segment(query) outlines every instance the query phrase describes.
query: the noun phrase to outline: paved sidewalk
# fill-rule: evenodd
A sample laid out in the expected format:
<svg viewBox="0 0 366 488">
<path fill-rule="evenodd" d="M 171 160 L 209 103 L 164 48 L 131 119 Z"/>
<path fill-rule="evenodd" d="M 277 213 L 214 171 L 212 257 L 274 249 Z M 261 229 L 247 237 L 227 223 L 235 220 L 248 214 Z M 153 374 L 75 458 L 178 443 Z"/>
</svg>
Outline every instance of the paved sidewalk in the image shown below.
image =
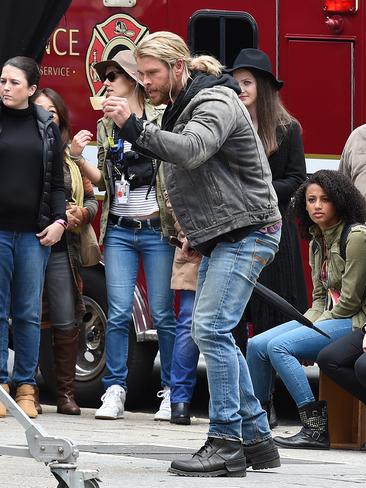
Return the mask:
<svg viewBox="0 0 366 488">
<path fill-rule="evenodd" d="M 193 419 L 192 426 L 178 426 L 163 422 L 154 422 L 152 414 L 126 412 L 124 419 L 114 421 L 94 420 L 94 410 L 83 409 L 80 417 L 66 416 L 55 414 L 55 407 L 45 405 L 43 414 L 35 421 L 51 435 L 70 438 L 80 446 L 79 468 L 100 470 L 101 488 L 160 488 L 164 487 L 185 488 L 198 488 L 210 486 L 216 488 L 266 487 L 277 488 L 297 487 L 318 488 L 341 488 L 366 486 L 366 452 L 350 451 L 339 451 L 281 450 L 282 467 L 271 470 L 254 472 L 249 468 L 246 478 L 191 478 L 177 477 L 166 472 L 171 460 L 194 451 L 205 442 L 208 423 L 206 419 Z M 29 458 L 2 456 L 0 460 L 0 488 L 51 488 L 58 486 L 48 467 Z M 0 420 L 0 444 L 26 445 L 23 428 L 11 416 Z M 280 426 L 274 430 L 274 435 L 293 434 L 300 429 L 296 426 Z"/>
</svg>

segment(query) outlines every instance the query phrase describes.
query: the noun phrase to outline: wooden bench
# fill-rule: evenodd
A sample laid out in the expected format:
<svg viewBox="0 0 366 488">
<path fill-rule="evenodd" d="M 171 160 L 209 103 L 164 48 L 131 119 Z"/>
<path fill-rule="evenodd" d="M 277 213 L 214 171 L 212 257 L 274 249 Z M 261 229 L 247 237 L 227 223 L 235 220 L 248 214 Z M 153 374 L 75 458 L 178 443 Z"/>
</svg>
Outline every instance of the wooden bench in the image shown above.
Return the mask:
<svg viewBox="0 0 366 488">
<path fill-rule="evenodd" d="M 331 447 L 338 449 L 360 449 L 366 442 L 366 407 L 364 404 L 337 385 L 324 374 L 320 371 L 319 384 L 319 400 L 326 400 L 328 405 L 328 416 Z"/>
</svg>

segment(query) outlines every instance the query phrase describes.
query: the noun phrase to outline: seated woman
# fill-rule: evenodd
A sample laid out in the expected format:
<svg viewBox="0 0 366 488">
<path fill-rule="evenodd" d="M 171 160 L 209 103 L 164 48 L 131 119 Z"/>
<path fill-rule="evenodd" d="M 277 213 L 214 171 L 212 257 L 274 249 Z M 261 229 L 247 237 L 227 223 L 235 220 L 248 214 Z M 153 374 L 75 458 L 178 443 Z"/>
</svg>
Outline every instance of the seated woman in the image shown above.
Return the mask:
<svg viewBox="0 0 366 488">
<path fill-rule="evenodd" d="M 325 348 L 319 353 L 317 361 L 320 369 L 330 378 L 345 390 L 357 398 L 366 405 L 366 323 L 361 328 L 357 327 L 352 333 L 348 334 Z"/>
<path fill-rule="evenodd" d="M 303 427 L 299 433 L 288 438 L 274 437 L 275 441 L 279 447 L 329 449 L 329 441 L 326 402 L 315 400 L 306 375 L 301 364 L 302 360 L 315 361 L 320 351 L 326 346 L 349 333 L 355 327 L 359 327 L 365 322 L 366 314 L 366 228 L 362 225 L 352 226 L 348 235 L 345 260 L 341 257 L 340 246 L 342 231 L 345 225 L 365 222 L 366 212 L 366 201 L 347 177 L 336 171 L 320 170 L 313 175 L 297 190 L 295 198 L 295 211 L 300 223 L 300 228 L 304 237 L 311 241 L 309 248 L 310 265 L 312 270 L 313 292 L 312 306 L 304 315 L 329 335 L 329 339 L 295 321 L 287 322 L 256 336 L 249 341 L 247 359 L 255 394 L 262 404 L 268 401 L 271 390 L 272 368 L 278 373 L 297 405 Z"/>
<path fill-rule="evenodd" d="M 317 362 L 321 370 L 336 383 L 361 401 L 366 405 L 366 323 L 361 327 L 356 328 L 353 332 L 324 348 L 318 356 Z M 339 171 L 349 176 L 355 185 L 366 198 L 366 170 L 364 145 L 366 137 L 366 123 L 353 131 L 349 137 L 343 150 L 339 166 Z"/>
</svg>

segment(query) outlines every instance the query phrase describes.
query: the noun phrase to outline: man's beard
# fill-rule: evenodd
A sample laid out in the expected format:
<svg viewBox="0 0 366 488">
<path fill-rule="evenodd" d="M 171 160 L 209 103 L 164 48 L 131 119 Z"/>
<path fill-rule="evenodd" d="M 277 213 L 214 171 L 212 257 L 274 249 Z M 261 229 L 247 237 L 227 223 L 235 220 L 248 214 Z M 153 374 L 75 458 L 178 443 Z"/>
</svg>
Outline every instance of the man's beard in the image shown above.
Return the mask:
<svg viewBox="0 0 366 488">
<path fill-rule="evenodd" d="M 156 106 L 162 104 L 167 104 L 171 101 L 173 103 L 179 93 L 179 91 L 176 84 L 174 83 L 167 83 L 167 84 L 160 88 L 156 90 L 151 90 L 154 92 L 155 98 L 154 100 L 151 100 L 151 103 Z"/>
</svg>

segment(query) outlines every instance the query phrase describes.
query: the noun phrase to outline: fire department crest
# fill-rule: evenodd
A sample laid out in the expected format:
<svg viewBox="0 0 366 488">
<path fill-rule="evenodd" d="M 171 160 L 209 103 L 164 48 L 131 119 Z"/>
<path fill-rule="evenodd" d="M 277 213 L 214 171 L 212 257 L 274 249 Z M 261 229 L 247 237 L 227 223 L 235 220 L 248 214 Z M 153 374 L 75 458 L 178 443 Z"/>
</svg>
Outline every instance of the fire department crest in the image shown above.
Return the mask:
<svg viewBox="0 0 366 488">
<path fill-rule="evenodd" d="M 97 62 L 104 61 L 113 58 L 120 50 L 127 49 L 133 50 L 138 43 L 145 35 L 149 33 L 147 26 L 142 25 L 130 16 L 121 13 L 112 16 L 103 22 L 95 25 L 93 29 L 91 38 L 87 52 L 85 65 L 88 84 L 93 96 L 98 96 L 103 94 L 105 88 L 99 79 L 96 72 L 93 67 Z"/>
</svg>

